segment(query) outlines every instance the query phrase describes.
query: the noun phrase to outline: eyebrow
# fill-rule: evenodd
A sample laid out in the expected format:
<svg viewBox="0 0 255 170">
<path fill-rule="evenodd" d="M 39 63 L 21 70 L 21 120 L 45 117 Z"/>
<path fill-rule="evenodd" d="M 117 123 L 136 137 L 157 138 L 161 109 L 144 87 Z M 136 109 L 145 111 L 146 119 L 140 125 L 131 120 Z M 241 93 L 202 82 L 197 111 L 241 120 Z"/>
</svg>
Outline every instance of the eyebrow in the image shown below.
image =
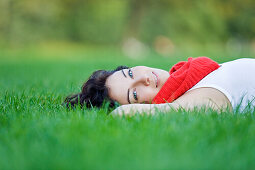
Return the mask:
<svg viewBox="0 0 255 170">
<path fill-rule="evenodd" d="M 130 89 L 128 89 L 127 94 L 127 100 L 129 104 L 131 104 L 129 96 L 129 93 Z"/>
<path fill-rule="evenodd" d="M 123 70 L 124 69 L 121 70 L 125 78 L 126 77 L 127 77 Z"/>
<path fill-rule="evenodd" d="M 127 94 L 127 100 L 129 104 L 131 104 L 129 96 L 129 93 L 130 89 L 128 89 Z M 123 70 L 124 69 L 121 70 L 125 78 L 126 77 L 127 77 Z"/>
</svg>

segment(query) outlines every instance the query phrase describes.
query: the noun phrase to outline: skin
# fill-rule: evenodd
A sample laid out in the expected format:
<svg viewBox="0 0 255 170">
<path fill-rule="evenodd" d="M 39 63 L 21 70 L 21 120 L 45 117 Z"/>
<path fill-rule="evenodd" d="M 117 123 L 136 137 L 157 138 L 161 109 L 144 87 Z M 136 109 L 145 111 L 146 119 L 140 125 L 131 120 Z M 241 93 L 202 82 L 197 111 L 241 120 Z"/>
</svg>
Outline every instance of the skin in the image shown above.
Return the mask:
<svg viewBox="0 0 255 170">
<path fill-rule="evenodd" d="M 153 99 L 170 76 L 168 72 L 164 70 L 142 66 L 138 66 L 130 69 L 125 69 L 116 72 L 107 78 L 106 85 L 108 87 L 109 93 L 110 98 L 118 102 L 122 105 L 114 110 L 111 114 L 114 115 L 128 115 L 136 113 L 141 113 L 154 114 L 156 110 L 164 113 L 172 109 L 177 110 L 181 108 L 187 110 L 192 110 L 196 108 L 207 108 L 213 109 L 217 111 L 228 110 L 232 110 L 231 104 L 227 97 L 221 92 L 219 90 L 212 88 L 205 88 L 205 87 L 192 90 L 185 93 L 177 99 L 171 103 L 157 104 L 151 104 Z M 137 94 L 137 101 L 134 93 L 135 91 Z"/>
<path fill-rule="evenodd" d="M 231 112 L 233 110 L 231 104 L 226 96 L 222 93 L 216 89 L 212 88 L 197 88 L 199 89 L 192 90 L 184 94 L 180 97 L 171 103 L 157 104 L 133 104 L 123 105 L 115 109 L 115 110 L 110 114 L 114 116 L 117 115 L 119 116 L 124 115 L 132 115 L 136 113 L 143 114 L 155 114 L 156 111 L 162 113 L 166 113 L 171 110 L 175 110 L 182 109 L 186 110 L 203 109 L 212 109 L 220 113 L 223 111 L 229 111 Z"/>
<path fill-rule="evenodd" d="M 168 72 L 164 70 L 142 66 L 138 66 L 128 69 L 124 69 L 116 72 L 107 78 L 106 83 L 107 88 L 108 86 L 109 93 L 109 97 L 114 100 L 118 102 L 122 105 L 126 104 L 141 103 L 147 103 L 147 104 L 151 103 L 153 99 L 170 76 Z M 135 91 L 137 95 L 137 101 L 134 95 Z"/>
</svg>

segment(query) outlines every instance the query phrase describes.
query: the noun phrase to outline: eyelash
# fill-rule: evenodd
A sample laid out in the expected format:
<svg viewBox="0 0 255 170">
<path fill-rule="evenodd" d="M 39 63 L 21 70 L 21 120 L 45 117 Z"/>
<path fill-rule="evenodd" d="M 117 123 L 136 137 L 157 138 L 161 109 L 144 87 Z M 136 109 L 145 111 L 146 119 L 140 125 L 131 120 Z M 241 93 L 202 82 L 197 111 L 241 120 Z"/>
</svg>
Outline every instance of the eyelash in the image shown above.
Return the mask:
<svg viewBox="0 0 255 170">
<path fill-rule="evenodd" d="M 133 93 L 134 99 L 137 100 L 138 100 L 137 95 L 136 88 Z"/>
<path fill-rule="evenodd" d="M 133 78 L 133 74 L 130 68 L 128 71 L 128 75 L 132 78 Z"/>
<path fill-rule="evenodd" d="M 133 92 L 134 99 L 137 100 L 138 100 L 137 95 L 136 88 Z M 133 73 L 131 69 L 128 70 L 128 74 L 132 79 L 133 77 Z"/>
</svg>

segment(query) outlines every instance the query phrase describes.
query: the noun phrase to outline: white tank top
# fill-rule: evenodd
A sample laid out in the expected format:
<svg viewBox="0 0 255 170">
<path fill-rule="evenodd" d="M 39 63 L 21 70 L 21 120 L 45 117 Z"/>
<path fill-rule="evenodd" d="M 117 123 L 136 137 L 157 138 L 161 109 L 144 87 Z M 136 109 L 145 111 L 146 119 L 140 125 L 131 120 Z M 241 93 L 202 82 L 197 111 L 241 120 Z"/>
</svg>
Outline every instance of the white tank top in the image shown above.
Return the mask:
<svg viewBox="0 0 255 170">
<path fill-rule="evenodd" d="M 234 110 L 242 112 L 249 108 L 250 105 L 253 110 L 255 106 L 255 59 L 242 58 L 244 59 L 240 59 L 220 64 L 222 66 L 209 74 L 188 91 L 195 89 L 203 87 L 209 87 L 214 88 L 222 92 L 229 100 Z"/>
</svg>

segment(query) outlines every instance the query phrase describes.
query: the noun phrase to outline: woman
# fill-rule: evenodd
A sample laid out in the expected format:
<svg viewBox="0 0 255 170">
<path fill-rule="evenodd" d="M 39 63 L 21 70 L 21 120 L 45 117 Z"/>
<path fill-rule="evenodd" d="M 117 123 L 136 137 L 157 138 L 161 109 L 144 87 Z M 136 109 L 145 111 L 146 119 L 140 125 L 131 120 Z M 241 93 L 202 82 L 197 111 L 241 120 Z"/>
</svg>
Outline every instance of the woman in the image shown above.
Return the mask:
<svg viewBox="0 0 255 170">
<path fill-rule="evenodd" d="M 129 68 L 125 66 L 121 66 L 112 71 L 99 70 L 93 73 L 88 80 L 82 87 L 82 92 L 66 98 L 65 103 L 69 106 L 74 106 L 77 104 L 88 107 L 101 107 L 104 101 L 108 101 L 110 107 L 114 107 L 118 102 L 121 106 L 114 110 L 111 114 L 131 114 L 137 112 L 141 113 L 144 112 L 153 114 L 157 109 L 161 112 L 166 112 L 171 109 L 177 109 L 181 108 L 188 109 L 202 108 L 203 107 L 218 110 L 237 110 L 241 112 L 246 110 L 248 105 L 251 109 L 255 104 L 254 100 L 255 92 L 255 81 L 254 77 L 255 69 L 255 59 L 240 59 L 232 61 L 219 65 L 211 59 L 204 57 L 189 58 L 187 62 L 181 62 L 176 64 L 169 72 L 159 69 L 140 66 Z"/>
</svg>

